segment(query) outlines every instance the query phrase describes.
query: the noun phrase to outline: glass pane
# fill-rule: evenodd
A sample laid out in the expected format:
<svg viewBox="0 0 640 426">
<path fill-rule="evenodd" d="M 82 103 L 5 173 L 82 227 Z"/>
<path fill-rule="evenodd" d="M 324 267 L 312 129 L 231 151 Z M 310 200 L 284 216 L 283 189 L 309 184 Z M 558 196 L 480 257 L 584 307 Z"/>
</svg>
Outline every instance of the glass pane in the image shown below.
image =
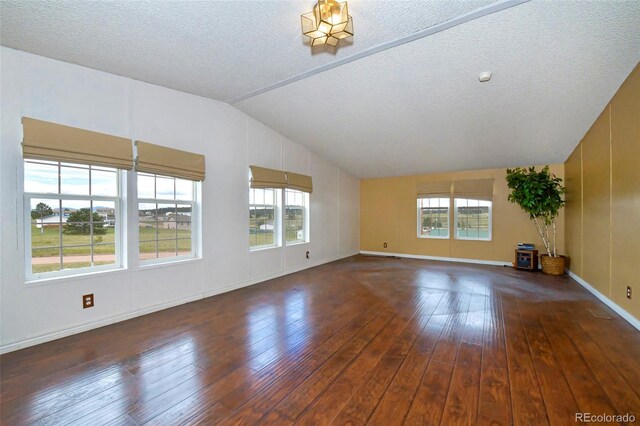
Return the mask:
<svg viewBox="0 0 640 426">
<path fill-rule="evenodd" d="M 148 222 L 144 221 L 139 221 L 139 241 L 152 241 L 156 240 L 157 236 L 157 222 L 153 221 Z"/>
<path fill-rule="evenodd" d="M 262 189 L 255 189 L 254 198 L 254 204 L 264 204 L 264 198 L 265 200 L 264 194 L 264 190 Z"/>
<path fill-rule="evenodd" d="M 51 163 L 47 164 L 24 161 L 24 192 L 43 193 L 58 193 L 58 167 L 56 163 Z"/>
<path fill-rule="evenodd" d="M 490 219 L 490 208 L 491 202 L 487 201 L 470 199 L 456 199 L 456 205 L 458 218 L 456 226 L 456 230 L 457 236 L 461 238 L 490 239 L 489 223 Z"/>
<path fill-rule="evenodd" d="M 137 173 L 137 190 L 139 199 L 151 199 L 155 198 L 155 178 L 154 176 L 141 173 Z"/>
<path fill-rule="evenodd" d="M 146 203 L 139 203 L 139 240 L 142 241 L 155 240 L 157 236 L 157 227 L 156 204 Z M 155 252 L 155 247 L 152 251 Z"/>
<path fill-rule="evenodd" d="M 63 246 L 69 246 L 76 245 L 91 244 L 91 224 L 87 222 L 68 222 L 63 226 L 62 239 Z"/>
<path fill-rule="evenodd" d="M 158 240 L 158 258 L 176 256 L 176 239 L 169 240 Z"/>
<path fill-rule="evenodd" d="M 285 236 L 287 242 L 297 242 L 304 241 L 304 208 L 301 206 L 287 206 L 285 209 Z"/>
<path fill-rule="evenodd" d="M 50 226 L 59 226 L 61 218 L 59 214 L 60 204 L 60 200 L 50 199 L 30 199 L 30 215 L 32 223 L 39 228 Z"/>
<path fill-rule="evenodd" d="M 94 223 L 93 234 L 93 244 L 111 243 L 115 243 L 115 222 L 113 223 L 98 224 Z"/>
<path fill-rule="evenodd" d="M 76 167 L 60 167 L 61 189 L 61 193 L 66 194 L 89 195 L 89 170 L 88 166 L 80 166 Z"/>
<path fill-rule="evenodd" d="M 93 258 L 94 262 L 94 266 L 106 265 L 111 264 L 115 264 L 116 260 L 115 251 L 115 244 L 97 244 L 93 246 L 94 252 L 94 256 Z"/>
<path fill-rule="evenodd" d="M 153 259 L 157 257 L 156 253 L 157 245 L 156 241 L 139 241 L 139 259 L 142 260 Z"/>
<path fill-rule="evenodd" d="M 191 238 L 192 220 L 192 209 L 191 205 L 177 205 L 177 213 L 174 224 L 177 230 L 177 238 Z"/>
<path fill-rule="evenodd" d="M 175 192 L 174 183 L 175 179 L 171 178 L 156 176 L 156 199 L 168 199 L 172 200 L 175 199 Z"/>
<path fill-rule="evenodd" d="M 91 265 L 91 246 L 85 246 L 83 247 L 63 248 L 63 269 L 74 269 L 90 267 Z"/>
<path fill-rule="evenodd" d="M 478 237 L 483 239 L 487 239 L 490 237 L 489 232 L 489 206 L 478 206 Z"/>
<path fill-rule="evenodd" d="M 41 224 L 40 221 L 31 221 L 31 248 L 52 247 L 59 247 L 60 243 L 60 227 L 59 223 L 47 223 Z"/>
<path fill-rule="evenodd" d="M 91 202 L 88 200 L 62 200 L 62 222 L 70 221 L 79 222 L 89 222 Z"/>
<path fill-rule="evenodd" d="M 156 203 L 139 203 L 139 219 L 146 221 L 156 221 Z"/>
<path fill-rule="evenodd" d="M 91 195 L 112 196 L 117 196 L 118 192 L 116 171 L 107 171 L 99 169 L 97 170 L 92 168 L 91 175 Z"/>
<path fill-rule="evenodd" d="M 115 229 L 116 223 L 116 217 L 115 202 L 107 201 L 96 201 L 94 204 L 94 227 L 93 231 L 94 237 L 94 242 L 110 242 L 114 242 Z M 102 237 L 102 240 L 97 241 L 95 237 Z"/>
<path fill-rule="evenodd" d="M 250 206 L 249 211 L 249 224 L 250 238 L 249 243 L 250 241 L 250 247 L 257 246 L 257 239 L 256 235 L 258 231 L 257 222 L 257 214 L 255 206 Z"/>
<path fill-rule="evenodd" d="M 273 205 L 274 203 L 274 190 L 265 190 L 264 199 L 264 204 Z"/>
<path fill-rule="evenodd" d="M 176 199 L 180 200 L 189 201 L 193 201 L 193 188 L 194 186 L 193 181 L 181 179 L 176 179 Z"/>
<path fill-rule="evenodd" d="M 253 211 L 250 211 L 250 247 L 266 246 L 275 244 L 274 233 L 275 229 L 274 228 L 275 221 L 274 220 L 274 209 L 260 206 L 254 206 Z"/>
<path fill-rule="evenodd" d="M 191 253 L 191 239 L 180 239 L 177 241 L 178 247 L 178 254 L 181 255 L 190 255 Z"/>
<path fill-rule="evenodd" d="M 57 248 L 51 248 L 47 249 L 32 249 L 32 273 L 34 274 L 61 270 L 60 269 L 60 250 Z"/>
<path fill-rule="evenodd" d="M 421 216 L 421 228 L 420 232 L 422 236 L 431 237 L 448 237 L 449 231 L 449 216 L 448 199 L 423 199 L 420 212 Z"/>
<path fill-rule="evenodd" d="M 62 235 L 63 245 L 91 244 L 90 238 L 91 230 L 90 221 L 92 216 L 97 221 L 103 219 L 95 213 L 91 214 L 90 201 L 86 200 L 62 200 Z"/>
<path fill-rule="evenodd" d="M 176 223 L 176 204 L 158 204 L 157 215 L 158 219 L 157 226 L 158 239 L 175 239 L 177 234 Z"/>
</svg>

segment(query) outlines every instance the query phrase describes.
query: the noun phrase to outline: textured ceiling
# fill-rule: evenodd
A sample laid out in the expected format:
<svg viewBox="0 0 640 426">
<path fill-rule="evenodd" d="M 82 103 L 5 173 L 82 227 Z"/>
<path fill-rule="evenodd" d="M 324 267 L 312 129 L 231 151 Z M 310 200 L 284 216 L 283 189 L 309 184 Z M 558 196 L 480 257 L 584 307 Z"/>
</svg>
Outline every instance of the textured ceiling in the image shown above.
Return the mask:
<svg viewBox="0 0 640 426">
<path fill-rule="evenodd" d="M 240 109 L 325 157 L 361 178 L 563 162 L 571 152 L 636 64 L 640 61 L 640 1 L 612 2 L 532 1 L 464 24 L 440 33 L 375 54 L 235 104 Z M 481 71 L 493 71 L 491 82 L 479 83 L 477 76 Z"/>
<path fill-rule="evenodd" d="M 387 41 L 407 35 L 477 9 L 496 0 L 460 0 L 396 1 L 376 2 L 364 0 L 349 0 L 349 6 L 357 36 L 343 44 L 336 50 L 329 48 L 312 50 L 305 42 L 300 29 L 300 15 L 313 9 L 314 0 L 214 1 L 76 1 L 20 1 L 1 0 L 1 43 L 6 46 L 223 101 L 229 100 Z"/>
<path fill-rule="evenodd" d="M 564 161 L 640 58 L 640 1 L 540 1 L 534 0 L 299 80 L 233 104 L 360 178 Z M 0 41 L 3 45 L 223 101 L 235 99 L 309 71 L 457 17 L 490 4 L 492 0 L 464 1 L 349 1 L 356 33 L 352 42 L 333 50 L 311 51 L 300 34 L 299 15 L 311 8 L 313 1 L 218 1 L 168 2 L 1 1 Z M 480 85 L 477 73 L 492 70 L 493 80 Z"/>
</svg>

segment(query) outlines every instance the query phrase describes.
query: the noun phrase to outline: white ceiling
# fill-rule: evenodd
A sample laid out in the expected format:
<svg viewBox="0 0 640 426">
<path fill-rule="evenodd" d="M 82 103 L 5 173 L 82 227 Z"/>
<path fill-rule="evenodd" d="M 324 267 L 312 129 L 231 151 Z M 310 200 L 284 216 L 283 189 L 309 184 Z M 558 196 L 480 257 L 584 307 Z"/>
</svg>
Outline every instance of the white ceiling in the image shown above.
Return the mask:
<svg viewBox="0 0 640 426">
<path fill-rule="evenodd" d="M 128 2 L 1 1 L 1 41 L 3 45 L 227 102 L 269 88 L 273 89 L 233 104 L 257 119 L 330 160 L 360 178 L 557 162 L 563 162 L 640 58 L 640 1 L 531 1 L 365 57 L 279 87 L 278 83 L 393 41 L 486 6 L 492 1 L 348 1 L 356 32 L 352 42 L 334 50 L 311 51 L 300 34 L 299 15 L 311 8 L 313 1 Z M 488 83 L 478 83 L 477 73 L 490 70 L 494 78 Z"/>
<path fill-rule="evenodd" d="M 100 1 L 57 0 L 49 1 L 1 0 L 1 43 L 6 46 L 223 101 L 229 100 L 386 41 L 406 35 L 489 4 L 493 0 L 444 0 L 375 2 L 364 0 L 349 0 L 349 6 L 358 36 L 337 49 L 312 49 L 306 44 L 300 28 L 300 15 L 313 9 L 314 0 L 212 1 L 132 1 L 128 0 Z"/>
</svg>

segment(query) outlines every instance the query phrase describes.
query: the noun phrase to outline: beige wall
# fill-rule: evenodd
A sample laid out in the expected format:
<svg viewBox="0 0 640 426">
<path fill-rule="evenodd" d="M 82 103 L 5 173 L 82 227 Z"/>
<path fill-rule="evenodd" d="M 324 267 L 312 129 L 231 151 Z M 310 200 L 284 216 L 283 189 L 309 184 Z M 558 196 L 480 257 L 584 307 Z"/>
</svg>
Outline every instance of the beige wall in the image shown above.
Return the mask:
<svg viewBox="0 0 640 426">
<path fill-rule="evenodd" d="M 507 201 L 508 188 L 505 179 L 506 169 L 489 169 L 482 170 L 389 178 L 362 180 L 360 188 L 361 206 L 361 250 L 383 252 L 510 262 L 514 261 L 514 249 L 518 242 L 534 242 L 538 248 L 544 251 L 544 247 L 534 225 L 520 207 Z M 419 182 L 441 181 L 446 180 L 452 181 L 470 179 L 487 179 L 494 178 L 492 233 L 492 241 L 470 241 L 453 239 L 453 229 L 450 229 L 452 238 L 446 240 L 417 238 L 417 220 L 416 187 Z M 558 231 L 558 251 L 564 253 L 564 213 L 557 219 Z M 564 165 L 551 165 L 551 171 L 559 177 L 564 178 Z M 384 242 L 389 243 L 387 248 L 382 247 Z"/>
<path fill-rule="evenodd" d="M 571 259 L 569 269 L 628 312 L 640 319 L 640 116 L 640 64 L 626 80 L 565 163 L 567 192 L 566 221 L 567 252 Z M 626 286 L 632 286 L 632 300 L 626 298 Z"/>
</svg>

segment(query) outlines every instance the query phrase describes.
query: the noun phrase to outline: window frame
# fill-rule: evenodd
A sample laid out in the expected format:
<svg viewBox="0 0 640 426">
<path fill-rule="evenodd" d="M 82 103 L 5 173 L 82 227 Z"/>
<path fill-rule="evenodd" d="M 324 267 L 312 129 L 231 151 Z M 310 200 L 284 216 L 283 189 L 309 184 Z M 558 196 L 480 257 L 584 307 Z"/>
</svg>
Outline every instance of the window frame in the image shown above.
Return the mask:
<svg viewBox="0 0 640 426">
<path fill-rule="evenodd" d="M 454 223 L 454 239 L 458 240 L 467 241 L 483 241 L 487 242 L 492 241 L 492 213 L 493 201 L 484 200 L 480 200 L 475 198 L 457 197 L 453 197 Z M 481 207 L 488 207 L 488 238 L 476 237 L 458 237 L 458 211 L 457 200 L 467 200 L 484 201 L 489 203 L 490 205 Z"/>
<path fill-rule="evenodd" d="M 249 237 L 251 238 L 250 226 L 251 218 L 251 213 L 252 207 L 273 207 L 274 211 L 274 224 L 273 235 L 274 240 L 272 244 L 269 244 L 252 246 L 249 238 L 249 249 L 252 253 L 254 251 L 267 250 L 282 247 L 283 245 L 283 220 L 282 216 L 283 212 L 283 205 L 284 189 L 280 188 L 249 188 L 249 198 L 248 211 Z M 263 204 L 251 203 L 251 191 L 255 190 L 273 190 L 274 192 L 273 196 L 274 204 Z"/>
<path fill-rule="evenodd" d="M 451 197 L 437 196 L 426 196 L 418 197 L 416 206 L 417 208 L 417 237 L 421 239 L 435 239 L 446 240 L 451 238 Z M 426 235 L 422 233 L 422 226 L 423 214 L 422 209 L 425 208 L 421 205 L 421 201 L 425 199 L 444 199 L 449 200 L 446 207 L 447 211 L 447 217 L 448 223 L 446 236 L 434 236 Z"/>
<path fill-rule="evenodd" d="M 309 243 L 309 207 L 310 197 L 308 192 L 293 189 L 289 188 L 285 188 L 283 192 L 284 197 L 283 210 L 283 234 L 284 232 L 283 240 L 285 245 L 288 246 Z M 303 239 L 301 240 L 287 241 L 286 231 L 287 233 L 286 224 L 287 221 L 286 216 L 287 206 L 302 207 L 302 223 Z M 303 205 L 291 204 L 287 204 L 287 191 L 298 193 L 302 196 Z"/>
<path fill-rule="evenodd" d="M 136 197 L 140 192 L 138 189 L 138 179 L 140 175 L 150 176 L 154 176 L 154 194 L 156 198 L 136 198 L 136 229 L 137 233 L 136 248 L 136 257 L 138 265 L 143 268 L 155 265 L 166 264 L 201 258 L 199 250 L 201 237 L 200 214 L 201 203 L 199 198 L 200 190 L 200 182 L 187 179 L 147 172 L 135 171 L 136 179 Z M 149 259 L 140 259 L 140 243 L 153 240 L 140 240 L 140 204 L 156 204 L 156 214 L 157 214 L 158 204 L 191 205 L 191 245 L 190 254 L 186 255 L 179 255 L 167 257 L 159 257 L 158 245 L 160 240 L 156 231 L 156 257 Z M 157 177 L 174 180 L 174 199 L 157 199 Z M 192 186 L 192 200 L 190 201 L 175 198 L 177 197 L 176 179 L 180 179 L 191 182 Z M 178 249 L 178 240 L 181 240 L 177 236 L 178 228 L 176 220 L 176 252 Z M 158 222 L 156 218 L 156 227 Z"/>
<path fill-rule="evenodd" d="M 123 248 L 123 234 L 126 227 L 123 197 L 126 181 L 125 172 L 119 169 L 99 166 L 102 170 L 106 168 L 115 170 L 117 194 L 114 196 L 74 194 L 65 194 L 61 192 L 62 186 L 62 178 L 61 167 L 74 167 L 75 164 L 81 168 L 87 167 L 89 171 L 88 186 L 91 193 L 91 165 L 54 161 L 27 159 L 23 159 L 22 163 L 23 169 L 22 177 L 24 233 L 24 262 L 25 282 L 29 283 L 43 281 L 63 277 L 81 276 L 98 272 L 121 270 L 125 269 L 125 254 Z M 62 201 L 69 200 L 88 201 L 92 206 L 95 201 L 113 202 L 115 214 L 114 235 L 114 252 L 115 260 L 113 264 L 92 266 L 54 271 L 33 273 L 31 201 L 33 199 L 57 201 L 60 210 Z M 52 165 L 56 165 L 58 170 L 57 177 L 58 192 L 27 192 L 24 187 L 27 180 L 25 162 Z M 59 243 L 60 257 L 60 267 L 64 265 L 62 229 L 60 228 L 60 239 Z M 89 246 L 91 250 L 91 254 L 93 258 L 93 248 L 95 244 L 93 241 L 89 244 L 76 245 L 67 247 Z M 61 217 L 60 226 L 62 226 L 62 212 Z"/>
</svg>

